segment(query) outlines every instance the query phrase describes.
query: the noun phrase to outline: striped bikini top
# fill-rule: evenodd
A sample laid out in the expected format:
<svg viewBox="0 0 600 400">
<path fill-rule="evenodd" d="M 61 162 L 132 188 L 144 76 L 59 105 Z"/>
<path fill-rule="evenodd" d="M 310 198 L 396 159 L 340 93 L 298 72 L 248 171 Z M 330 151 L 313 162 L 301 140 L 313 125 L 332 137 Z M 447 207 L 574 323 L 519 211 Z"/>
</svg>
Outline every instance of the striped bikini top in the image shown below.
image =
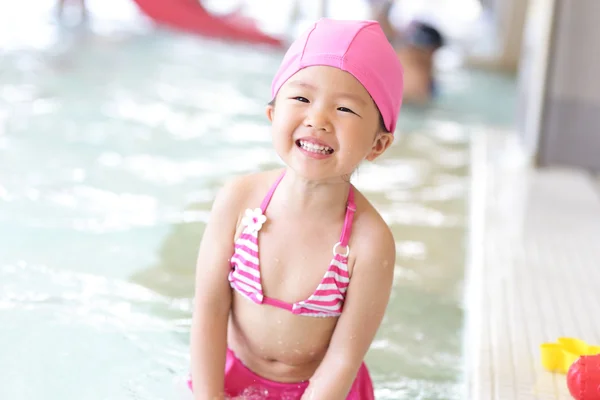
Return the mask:
<svg viewBox="0 0 600 400">
<path fill-rule="evenodd" d="M 354 199 L 354 192 L 351 185 L 348 196 L 347 207 L 344 224 L 340 240 L 333 247 L 333 257 L 323 278 L 312 295 L 307 299 L 292 304 L 287 302 L 265 296 L 263 292 L 259 262 L 258 233 L 266 219 L 265 212 L 274 192 L 284 175 L 283 173 L 271 187 L 260 207 L 254 210 L 248 209 L 242 222 L 245 226 L 241 234 L 234 244 L 234 253 L 230 260 L 231 270 L 228 277 L 231 287 L 248 299 L 258 304 L 265 304 L 288 310 L 294 314 L 315 317 L 336 317 L 341 314 L 347 288 L 349 284 L 348 257 L 350 250 L 348 246 L 354 214 L 356 210 Z M 346 248 L 343 254 L 338 253 L 338 248 Z"/>
</svg>

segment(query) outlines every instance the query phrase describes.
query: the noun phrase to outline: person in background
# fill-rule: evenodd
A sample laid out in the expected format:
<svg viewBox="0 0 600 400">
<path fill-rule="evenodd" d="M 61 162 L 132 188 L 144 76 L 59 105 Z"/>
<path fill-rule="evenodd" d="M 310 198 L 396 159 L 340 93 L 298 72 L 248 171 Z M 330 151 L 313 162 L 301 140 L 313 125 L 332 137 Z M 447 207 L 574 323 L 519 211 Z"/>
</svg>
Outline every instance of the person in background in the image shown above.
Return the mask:
<svg viewBox="0 0 600 400">
<path fill-rule="evenodd" d="M 444 39 L 438 30 L 433 26 L 423 22 L 413 21 L 402 32 L 395 48 L 398 55 L 405 69 L 405 78 L 404 97 L 407 103 L 423 105 L 428 103 L 435 97 L 438 92 L 438 86 L 435 75 L 434 55 L 444 44 Z"/>
<path fill-rule="evenodd" d="M 387 38 L 391 42 L 396 35 L 396 29 L 392 24 L 389 18 L 390 11 L 392 8 L 395 2 L 394 0 L 367 0 L 370 10 L 370 18 L 377 21 L 380 25 Z"/>
<path fill-rule="evenodd" d="M 435 76 L 434 56 L 439 49 L 445 45 L 445 39 L 437 28 L 431 24 L 416 20 L 411 21 L 406 27 L 400 29 L 395 27 L 390 20 L 390 12 L 395 2 L 391 0 L 371 0 L 372 15 L 380 24 L 394 48 L 404 67 L 404 102 L 423 106 L 433 100 L 438 91 L 438 87 Z"/>
<path fill-rule="evenodd" d="M 80 22 L 84 22 L 88 20 L 88 11 L 86 3 L 86 0 L 58 0 L 56 7 L 56 12 L 58 20 L 62 21 L 64 13 L 65 7 L 72 3 L 77 5 L 79 7 L 80 15 Z"/>
</svg>

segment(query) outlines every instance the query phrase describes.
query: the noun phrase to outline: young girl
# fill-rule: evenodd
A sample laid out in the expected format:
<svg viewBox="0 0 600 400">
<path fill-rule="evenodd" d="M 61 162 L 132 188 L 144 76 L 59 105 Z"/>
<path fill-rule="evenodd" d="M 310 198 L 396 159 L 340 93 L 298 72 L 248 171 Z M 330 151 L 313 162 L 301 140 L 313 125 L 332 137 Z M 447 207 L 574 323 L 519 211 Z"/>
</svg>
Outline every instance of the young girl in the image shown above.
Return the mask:
<svg viewBox="0 0 600 400">
<path fill-rule="evenodd" d="M 363 359 L 378 329 L 389 299 L 395 260 L 395 241 L 385 222 L 364 196 L 349 183 L 349 178 L 363 160 L 373 161 L 391 145 L 402 98 L 403 70 L 394 51 L 378 24 L 372 21 L 341 21 L 321 19 L 291 45 L 272 83 L 272 100 L 265 112 L 272 124 L 273 144 L 287 168 L 237 178 L 225 185 L 217 196 L 199 249 L 191 346 L 192 376 L 189 384 L 196 400 L 209 400 L 251 395 L 263 399 L 366 400 L 374 398 L 372 383 Z"/>
</svg>

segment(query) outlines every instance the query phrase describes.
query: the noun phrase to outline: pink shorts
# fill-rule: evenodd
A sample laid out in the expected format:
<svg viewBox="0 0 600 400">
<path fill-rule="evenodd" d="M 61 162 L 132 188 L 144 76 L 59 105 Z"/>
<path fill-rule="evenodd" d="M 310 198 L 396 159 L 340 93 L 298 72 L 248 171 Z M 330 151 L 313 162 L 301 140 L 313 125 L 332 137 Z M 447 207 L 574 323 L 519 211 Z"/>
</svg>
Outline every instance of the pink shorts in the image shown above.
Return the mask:
<svg viewBox="0 0 600 400">
<path fill-rule="evenodd" d="M 251 399 L 270 400 L 296 400 L 300 399 L 308 385 L 308 381 L 296 383 L 282 383 L 269 380 L 262 377 L 249 370 L 235 355 L 229 348 L 227 351 L 225 371 L 225 394 L 232 397 L 239 396 L 243 396 Z M 346 400 L 375 400 L 372 382 L 366 365 L 363 363 L 360 368 L 354 382 L 348 395 Z M 188 383 L 189 388 L 192 389 L 191 379 Z"/>
</svg>

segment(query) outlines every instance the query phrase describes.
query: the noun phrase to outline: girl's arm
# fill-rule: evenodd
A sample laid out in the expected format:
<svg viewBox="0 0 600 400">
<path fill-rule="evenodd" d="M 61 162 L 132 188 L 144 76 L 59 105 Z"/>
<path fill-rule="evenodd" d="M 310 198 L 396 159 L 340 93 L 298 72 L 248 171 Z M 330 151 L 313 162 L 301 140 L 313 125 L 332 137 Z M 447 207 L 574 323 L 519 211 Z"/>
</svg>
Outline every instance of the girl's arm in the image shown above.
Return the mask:
<svg viewBox="0 0 600 400">
<path fill-rule="evenodd" d="M 191 367 L 194 398 L 200 400 L 224 399 L 224 374 L 227 343 L 227 329 L 231 303 L 231 292 L 228 280 L 228 274 L 230 269 L 229 260 L 234 251 L 233 240 L 239 216 L 239 192 L 241 184 L 239 179 L 223 187 L 215 199 L 209 220 L 201 241 L 196 269 L 195 292 L 191 337 Z"/>
<path fill-rule="evenodd" d="M 311 379 L 308 387 L 301 400 L 345 400 L 366 354 L 382 321 L 388 302 L 392 286 L 395 261 L 395 244 L 392 234 L 382 220 L 367 230 L 368 236 L 353 238 L 358 255 L 355 262 L 342 313 L 337 324 L 325 357 Z"/>
</svg>

